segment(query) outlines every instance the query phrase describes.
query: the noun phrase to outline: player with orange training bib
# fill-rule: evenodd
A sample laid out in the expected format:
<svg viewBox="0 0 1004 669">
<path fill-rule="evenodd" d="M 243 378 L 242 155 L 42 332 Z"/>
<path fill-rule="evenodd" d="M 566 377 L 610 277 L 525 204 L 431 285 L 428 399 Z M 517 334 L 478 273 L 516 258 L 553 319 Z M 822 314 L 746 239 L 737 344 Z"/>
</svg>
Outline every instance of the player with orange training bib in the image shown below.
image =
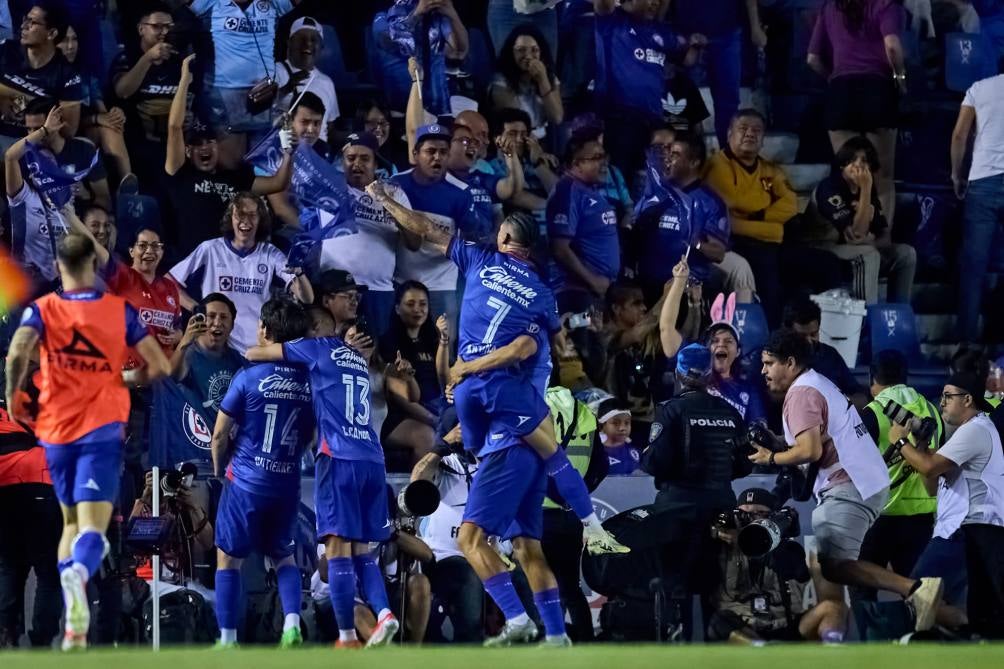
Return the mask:
<svg viewBox="0 0 1004 669">
<path fill-rule="evenodd" d="M 65 523 L 59 548 L 60 579 L 66 605 L 66 629 L 63 650 L 85 647 L 90 617 L 85 583 L 97 570 L 109 546 L 105 536 L 118 490 L 124 431 L 130 407 L 127 385 L 143 385 L 168 373 L 169 363 L 157 341 L 142 323 L 136 310 L 121 298 L 94 289 L 97 263 L 94 241 L 80 234 L 70 233 L 59 242 L 56 255 L 64 292 L 47 294 L 26 308 L 11 344 L 7 362 L 6 403 L 14 419 L 29 420 L 18 392 L 25 380 L 28 363 L 36 348 L 40 348 L 41 384 L 35 433 L 45 450 L 47 463 Z M 146 368 L 121 371 L 131 346 L 146 361 Z"/>
</svg>

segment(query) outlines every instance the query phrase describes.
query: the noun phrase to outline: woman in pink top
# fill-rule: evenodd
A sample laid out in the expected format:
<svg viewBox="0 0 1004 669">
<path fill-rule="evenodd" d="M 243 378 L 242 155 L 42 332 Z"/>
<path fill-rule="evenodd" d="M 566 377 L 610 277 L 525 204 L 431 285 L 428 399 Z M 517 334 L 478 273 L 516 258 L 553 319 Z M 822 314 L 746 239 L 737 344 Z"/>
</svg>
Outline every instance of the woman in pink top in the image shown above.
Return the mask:
<svg viewBox="0 0 1004 669">
<path fill-rule="evenodd" d="M 882 207 L 889 221 L 893 220 L 895 202 L 894 167 L 899 98 L 906 90 L 903 50 L 899 37 L 904 25 L 904 9 L 893 0 L 826 0 L 817 19 L 808 49 L 808 66 L 828 80 L 826 120 L 834 153 L 851 137 L 865 135 L 876 148 L 882 169 L 876 176 L 876 184 Z"/>
</svg>

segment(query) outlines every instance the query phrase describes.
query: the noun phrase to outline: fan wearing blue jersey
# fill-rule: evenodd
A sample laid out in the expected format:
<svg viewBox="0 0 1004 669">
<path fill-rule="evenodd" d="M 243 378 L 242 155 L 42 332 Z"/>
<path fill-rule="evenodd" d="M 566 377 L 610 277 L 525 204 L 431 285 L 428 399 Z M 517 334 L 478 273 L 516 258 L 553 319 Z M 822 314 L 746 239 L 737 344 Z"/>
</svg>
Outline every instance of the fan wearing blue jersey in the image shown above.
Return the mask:
<svg viewBox="0 0 1004 669">
<path fill-rule="evenodd" d="M 308 373 L 302 366 L 280 363 L 261 363 L 241 370 L 235 375 L 221 404 L 212 439 L 212 453 L 215 472 L 229 480 L 220 499 L 215 528 L 218 562 L 216 575 L 217 619 L 221 632 L 218 647 L 235 646 L 241 586 L 240 569 L 242 561 L 254 550 L 275 561 L 279 592 L 285 618 L 280 648 L 288 648 L 302 645 L 300 625 L 301 577 L 295 562 L 293 537 L 300 497 L 299 465 L 304 446 L 313 435 L 314 424 Z M 274 299 L 263 304 L 256 338 L 261 346 L 288 341 L 306 334 L 309 322 L 304 309 L 292 302 Z M 236 424 L 235 438 L 230 440 Z"/>
<path fill-rule="evenodd" d="M 315 505 L 318 539 L 325 544 L 331 602 L 339 630 L 338 648 L 357 648 L 361 646 L 354 627 L 354 601 L 357 585 L 376 616 L 377 623 L 366 645 L 370 647 L 388 645 L 401 625 L 390 610 L 382 572 L 369 552 L 369 544 L 388 541 L 391 531 L 387 500 L 383 450 L 371 423 L 369 359 L 373 351 L 372 340 L 352 326 L 343 338 L 331 336 L 297 340 L 249 348 L 247 358 L 251 361 L 284 361 L 301 364 L 308 370 L 319 437 L 315 476 Z"/>
</svg>

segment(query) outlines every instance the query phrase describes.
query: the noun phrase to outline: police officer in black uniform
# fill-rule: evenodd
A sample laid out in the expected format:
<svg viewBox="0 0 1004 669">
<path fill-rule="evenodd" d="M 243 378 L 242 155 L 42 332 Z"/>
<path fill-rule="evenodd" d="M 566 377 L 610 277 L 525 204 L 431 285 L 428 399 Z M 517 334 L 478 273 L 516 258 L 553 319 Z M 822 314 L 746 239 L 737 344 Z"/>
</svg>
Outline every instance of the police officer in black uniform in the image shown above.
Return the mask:
<svg viewBox="0 0 1004 669">
<path fill-rule="evenodd" d="M 721 548 L 712 538 L 711 529 L 719 514 L 733 509 L 737 503 L 730 481 L 750 474 L 752 468 L 746 456 L 745 425 L 741 416 L 728 402 L 707 392 L 706 388 L 711 372 L 711 352 L 706 346 L 692 343 L 678 352 L 676 372 L 677 395 L 656 407 L 648 445 L 642 456 L 642 468 L 653 476 L 658 491 L 653 509 L 673 524 L 666 528 L 667 545 L 664 554 L 664 589 L 680 610 L 685 621 L 690 608 L 684 604 L 692 594 L 710 594 L 717 584 L 717 552 Z"/>
</svg>

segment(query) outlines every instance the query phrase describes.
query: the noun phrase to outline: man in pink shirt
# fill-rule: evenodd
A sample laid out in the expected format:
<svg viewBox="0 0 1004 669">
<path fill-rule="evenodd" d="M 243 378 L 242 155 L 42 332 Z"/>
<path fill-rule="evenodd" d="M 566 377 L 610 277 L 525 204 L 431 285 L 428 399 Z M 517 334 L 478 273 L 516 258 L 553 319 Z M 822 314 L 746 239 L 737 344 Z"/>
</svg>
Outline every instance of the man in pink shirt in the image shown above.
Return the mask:
<svg viewBox="0 0 1004 669">
<path fill-rule="evenodd" d="M 769 390 L 774 394 L 784 394 L 783 420 L 786 449 L 775 452 L 758 445 L 750 460 L 756 464 L 788 466 L 808 465 L 808 478 L 815 478 L 813 489 L 818 503 L 812 515 L 812 526 L 823 578 L 833 583 L 885 590 L 902 596 L 915 615 L 915 629 L 926 630 L 933 626 L 941 597 L 942 583 L 940 578 L 909 579 L 878 565 L 858 559 L 863 538 L 883 509 L 889 494 L 889 481 L 887 467 L 855 408 L 834 384 L 809 366 L 812 354 L 808 341 L 793 331 L 782 329 L 773 334 L 762 351 L 763 373 Z"/>
</svg>

